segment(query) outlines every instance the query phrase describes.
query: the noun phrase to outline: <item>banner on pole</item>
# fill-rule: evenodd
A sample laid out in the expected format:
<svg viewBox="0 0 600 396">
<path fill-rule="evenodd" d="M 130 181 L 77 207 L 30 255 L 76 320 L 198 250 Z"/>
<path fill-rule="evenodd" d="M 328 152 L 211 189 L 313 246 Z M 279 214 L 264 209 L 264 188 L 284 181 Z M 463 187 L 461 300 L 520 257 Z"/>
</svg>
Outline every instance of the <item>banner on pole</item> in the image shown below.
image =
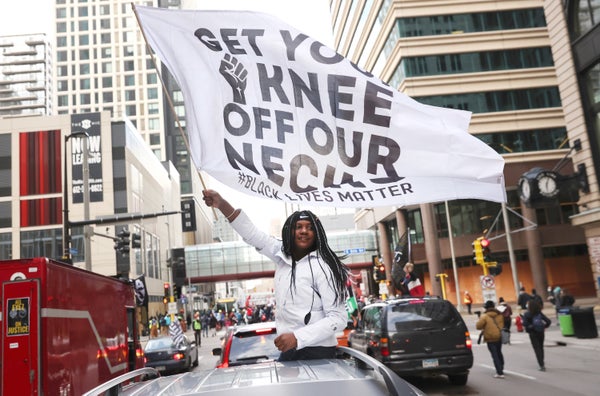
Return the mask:
<svg viewBox="0 0 600 396">
<path fill-rule="evenodd" d="M 503 175 L 504 162 L 501 156 L 467 131 L 472 113 L 421 104 L 396 90 L 324 45 L 274 17 L 263 13 L 244 11 L 218 11 L 172 10 L 138 6 L 135 10 L 146 39 L 177 81 L 183 93 L 186 112 L 186 128 L 194 165 L 226 185 L 250 195 L 285 202 L 323 206 L 368 207 L 388 205 L 405 205 L 468 198 L 502 202 L 506 200 Z"/>
</svg>

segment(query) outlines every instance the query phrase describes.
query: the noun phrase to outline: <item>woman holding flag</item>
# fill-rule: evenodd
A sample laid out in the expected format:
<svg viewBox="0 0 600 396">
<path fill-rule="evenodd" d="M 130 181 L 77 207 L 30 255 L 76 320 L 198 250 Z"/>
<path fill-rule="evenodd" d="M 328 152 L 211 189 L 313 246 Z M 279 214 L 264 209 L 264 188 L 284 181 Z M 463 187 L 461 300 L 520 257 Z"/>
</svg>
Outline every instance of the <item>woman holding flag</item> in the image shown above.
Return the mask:
<svg viewBox="0 0 600 396">
<path fill-rule="evenodd" d="M 234 229 L 244 240 L 275 263 L 275 292 L 277 307 L 276 323 L 278 336 L 275 340 L 275 345 L 281 352 L 279 360 L 283 361 L 288 360 L 335 358 L 335 351 L 337 343 L 336 333 L 346 328 L 348 315 L 346 309 L 346 290 L 349 270 L 329 246 L 320 220 L 310 211 L 298 211 L 289 216 L 282 229 L 281 241 L 259 230 L 242 210 L 234 208 L 214 190 L 203 190 L 203 198 L 207 206 L 219 209 Z"/>
</svg>

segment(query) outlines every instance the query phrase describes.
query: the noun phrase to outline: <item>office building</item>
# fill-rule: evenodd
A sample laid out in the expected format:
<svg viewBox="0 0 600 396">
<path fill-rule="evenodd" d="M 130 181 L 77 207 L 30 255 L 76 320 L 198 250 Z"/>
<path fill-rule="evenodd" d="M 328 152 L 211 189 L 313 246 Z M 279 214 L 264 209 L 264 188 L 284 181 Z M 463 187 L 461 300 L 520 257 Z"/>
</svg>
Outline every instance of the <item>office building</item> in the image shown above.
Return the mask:
<svg viewBox="0 0 600 396">
<path fill-rule="evenodd" d="M 406 228 L 410 228 L 413 245 L 413 260 L 428 277 L 426 286 L 436 294 L 442 294 L 438 274 L 448 274 L 448 299 L 458 299 L 459 290 L 482 290 L 478 282 L 483 270 L 472 262 L 472 242 L 481 235 L 489 236 L 497 262 L 503 263 L 503 275 L 496 277 L 497 289 L 506 298 L 515 298 L 519 286 L 545 291 L 548 284 L 561 284 L 582 295 L 595 294 L 594 277 L 590 268 L 584 228 L 576 226 L 576 220 L 585 207 L 597 201 L 595 174 L 587 157 L 593 148 L 585 136 L 584 119 L 580 103 L 573 98 L 575 84 L 573 67 L 566 62 L 556 63 L 558 53 L 569 51 L 566 24 L 557 23 L 556 13 L 561 13 L 560 2 L 537 0 L 485 0 L 468 2 L 431 0 L 409 1 L 395 0 L 337 1 L 331 3 L 336 49 L 361 67 L 379 77 L 396 89 L 425 104 L 468 110 L 473 113 L 469 132 L 494 148 L 505 160 L 505 178 L 508 201 L 506 207 L 486 201 L 466 200 L 426 204 L 405 208 L 376 208 L 376 225 L 368 212 L 362 211 L 355 217 L 360 229 L 377 227 L 387 239 L 382 238 L 384 261 L 391 263 L 392 249 Z M 563 183 L 557 199 L 526 205 L 519 197 L 519 179 L 536 167 L 556 173 Z M 577 183 L 583 165 L 587 170 L 589 186 L 582 188 Z M 564 279 L 565 268 L 571 273 L 582 274 Z M 453 267 L 458 268 L 458 280 L 454 277 Z M 510 230 L 510 250 L 506 229 Z"/>
</svg>

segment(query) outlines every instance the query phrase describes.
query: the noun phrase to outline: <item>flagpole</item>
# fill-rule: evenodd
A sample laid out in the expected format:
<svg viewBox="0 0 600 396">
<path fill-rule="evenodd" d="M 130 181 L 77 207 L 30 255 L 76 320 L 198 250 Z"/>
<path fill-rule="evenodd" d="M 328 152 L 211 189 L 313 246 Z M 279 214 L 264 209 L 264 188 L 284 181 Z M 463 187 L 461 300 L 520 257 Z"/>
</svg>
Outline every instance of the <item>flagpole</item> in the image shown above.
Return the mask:
<svg viewBox="0 0 600 396">
<path fill-rule="evenodd" d="M 147 51 L 149 54 L 156 71 L 164 93 L 168 92 L 167 88 L 159 69 L 152 49 L 149 44 L 139 18 L 135 4 L 132 1 L 131 5 L 146 46 Z M 188 139 L 184 132 L 178 115 L 174 108 L 171 98 L 168 94 L 165 94 L 170 109 L 175 119 L 177 126 L 187 150 L 188 154 L 191 159 L 191 150 Z M 196 168 L 199 177 L 204 190 L 208 189 L 207 188 L 200 171 Z M 216 209 L 212 206 L 212 210 L 216 221 L 217 217 Z"/>
<path fill-rule="evenodd" d="M 449 211 L 448 201 L 445 201 L 446 218 L 448 226 L 448 236 L 451 254 L 452 263 L 454 278 L 455 278 L 457 305 L 459 313 L 462 311 L 462 307 L 460 295 L 459 280 L 458 276 L 457 269 L 455 254 L 453 242 L 452 229 Z"/>
</svg>

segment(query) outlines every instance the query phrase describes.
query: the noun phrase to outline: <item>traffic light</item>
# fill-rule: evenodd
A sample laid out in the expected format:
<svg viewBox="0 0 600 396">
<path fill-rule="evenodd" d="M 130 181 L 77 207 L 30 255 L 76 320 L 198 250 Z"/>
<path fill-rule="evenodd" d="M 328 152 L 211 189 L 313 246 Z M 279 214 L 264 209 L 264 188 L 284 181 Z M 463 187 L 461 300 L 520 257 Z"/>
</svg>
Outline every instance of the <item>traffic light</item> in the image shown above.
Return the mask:
<svg viewBox="0 0 600 396">
<path fill-rule="evenodd" d="M 482 244 L 481 242 L 484 238 L 481 237 L 472 242 L 473 250 L 473 255 L 474 255 L 473 259 L 477 264 L 482 265 L 484 261 L 483 259 L 483 255 Z"/>
<path fill-rule="evenodd" d="M 374 277 L 375 281 L 379 282 L 380 281 L 386 281 L 386 276 L 385 267 L 381 260 L 378 256 L 373 256 L 373 261 L 374 265 L 373 269 L 374 273 Z"/>
<path fill-rule="evenodd" d="M 484 262 L 493 262 L 493 260 L 491 256 L 490 247 L 490 242 L 487 238 L 482 238 L 480 242 L 482 250 L 483 263 Z"/>
<path fill-rule="evenodd" d="M 502 272 L 502 265 L 501 263 L 497 263 L 493 266 L 489 266 L 489 273 L 492 275 L 496 276 L 501 274 Z"/>
<path fill-rule="evenodd" d="M 170 297 L 170 284 L 167 282 L 165 282 L 164 285 L 164 297 L 166 298 Z"/>
<path fill-rule="evenodd" d="M 115 245 L 114 244 L 114 249 L 119 252 L 124 256 L 128 255 L 130 250 L 129 243 L 130 245 L 130 238 L 129 240 L 130 233 L 128 230 L 124 229 L 118 233 Z"/>
<path fill-rule="evenodd" d="M 138 233 L 133 233 L 131 236 L 131 248 L 133 249 L 137 249 L 141 248 L 141 235 Z"/>
</svg>

